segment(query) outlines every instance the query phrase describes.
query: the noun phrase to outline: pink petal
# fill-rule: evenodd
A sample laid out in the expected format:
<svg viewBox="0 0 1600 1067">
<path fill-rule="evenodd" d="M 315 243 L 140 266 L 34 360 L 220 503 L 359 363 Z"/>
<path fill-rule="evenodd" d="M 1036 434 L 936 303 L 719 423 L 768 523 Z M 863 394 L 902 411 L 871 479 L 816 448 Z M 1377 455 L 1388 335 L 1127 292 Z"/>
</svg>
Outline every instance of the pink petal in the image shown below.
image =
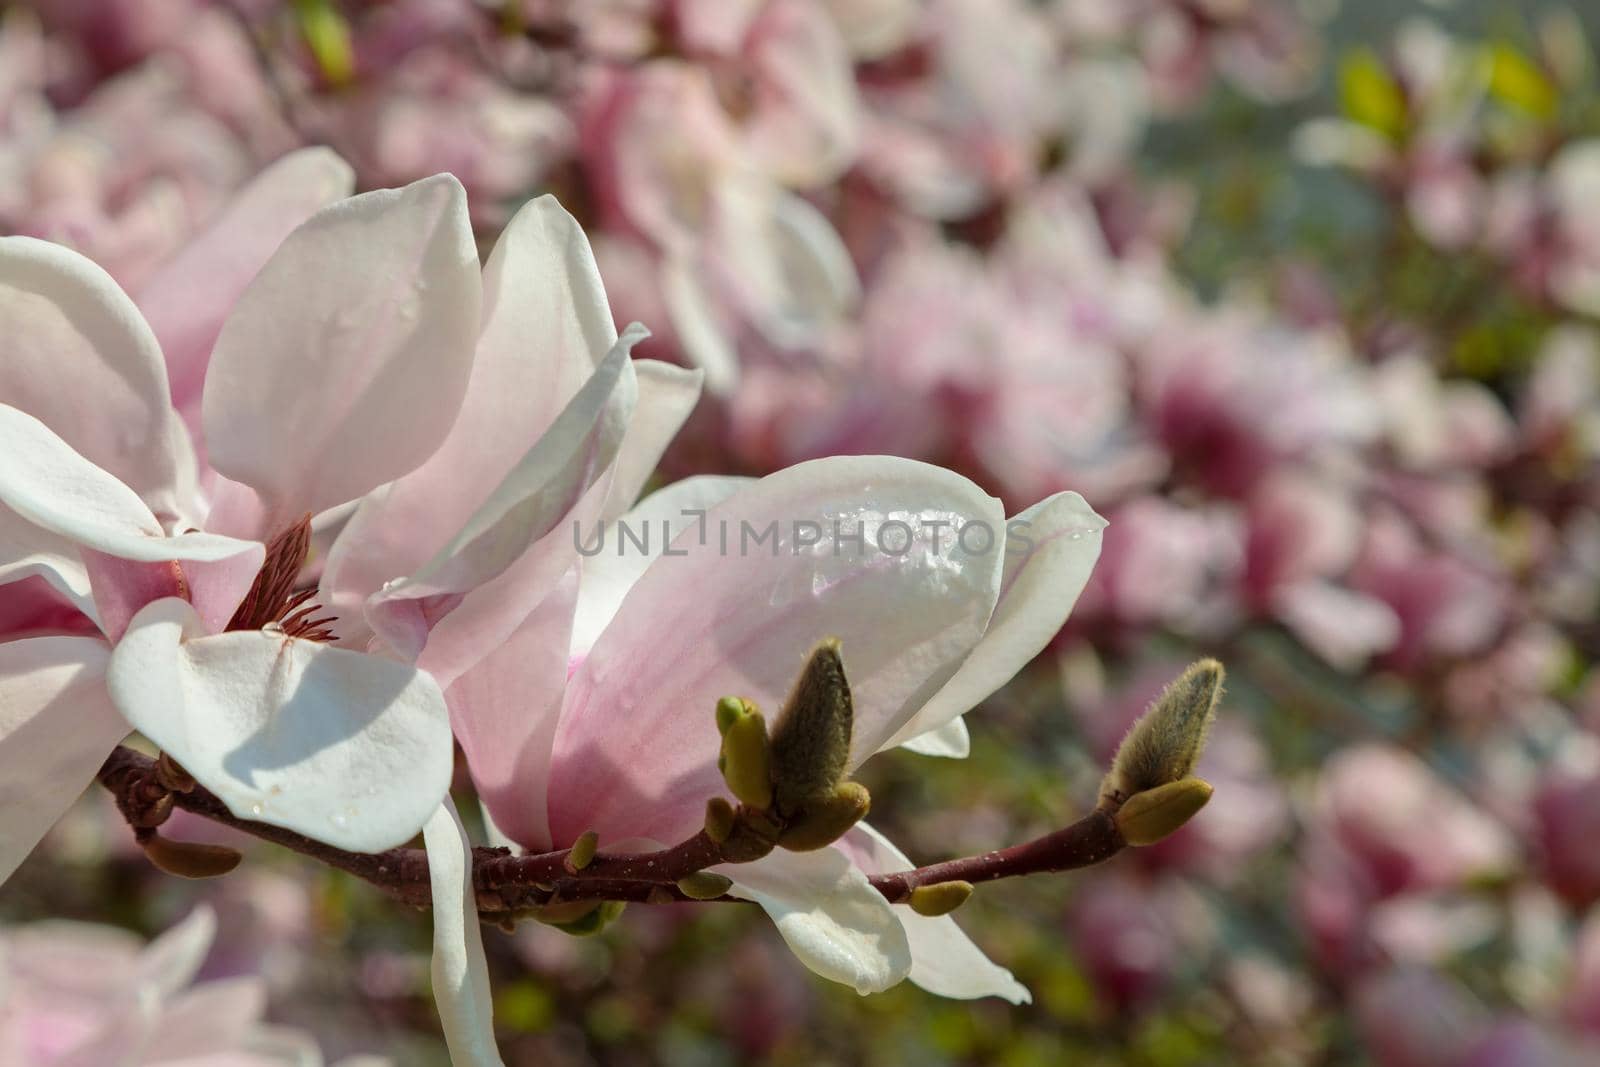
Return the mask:
<svg viewBox="0 0 1600 1067">
<path fill-rule="evenodd" d="M 641 836 L 673 842 L 698 827 L 707 797 L 726 791 L 714 764 L 719 743 L 712 708 L 723 696 L 744 696 L 776 715 L 812 647 L 823 638 L 838 637 L 855 699 L 855 761 L 877 751 L 953 674 L 983 634 L 998 595 L 1003 559 L 1003 515 L 998 504 L 965 479 L 939 468 L 891 457 L 835 457 L 795 466 L 764 479 L 710 511 L 704 545 L 693 528 L 636 583 L 570 685 L 555 746 L 550 799 L 552 831 L 559 842 L 596 827 L 605 839 Z M 965 526 L 971 550 L 961 548 L 956 532 Z M 983 525 L 992 539 L 981 552 Z M 771 523 L 772 536 L 755 544 Z"/>
<path fill-rule="evenodd" d="M 306 512 L 317 513 L 355 498 L 414 469 L 438 447 L 456 419 L 467 384 L 479 325 L 480 282 L 464 191 L 454 178 L 443 174 L 400 189 L 363 194 L 324 208 L 290 235 L 244 291 L 217 340 L 204 387 L 203 418 L 210 462 L 223 475 L 254 488 L 268 504 L 262 535 Z"/>
<path fill-rule="evenodd" d="M 0 643 L 0 883 L 9 877 L 43 835 L 92 782 L 106 757 L 130 729 L 108 699 L 103 681 L 108 649 L 102 639 L 81 637 L 42 637 Z"/>
<path fill-rule="evenodd" d="M 543 852 L 552 846 L 546 811 L 549 759 L 567 676 L 567 650 L 578 584 L 575 569 L 562 580 L 507 639 L 452 684 L 446 692 L 454 734 L 463 749 L 482 804 L 501 833 L 526 849 Z"/>
<path fill-rule="evenodd" d="M 186 513 L 191 503 L 195 465 L 187 436 L 170 404 L 165 366 L 157 341 L 132 301 L 100 267 L 64 247 L 24 237 L 0 237 L 0 335 L 5 337 L 5 358 L 0 360 L 0 398 L 40 419 L 88 460 L 109 472 L 162 513 Z"/>
<path fill-rule="evenodd" d="M 354 179 L 352 169 L 329 148 L 315 147 L 291 152 L 267 167 L 243 189 L 212 224 L 146 281 L 137 300 L 165 354 L 173 404 L 182 412 L 197 407 L 213 344 L 235 302 L 289 233 L 323 207 L 351 194 Z"/>
</svg>

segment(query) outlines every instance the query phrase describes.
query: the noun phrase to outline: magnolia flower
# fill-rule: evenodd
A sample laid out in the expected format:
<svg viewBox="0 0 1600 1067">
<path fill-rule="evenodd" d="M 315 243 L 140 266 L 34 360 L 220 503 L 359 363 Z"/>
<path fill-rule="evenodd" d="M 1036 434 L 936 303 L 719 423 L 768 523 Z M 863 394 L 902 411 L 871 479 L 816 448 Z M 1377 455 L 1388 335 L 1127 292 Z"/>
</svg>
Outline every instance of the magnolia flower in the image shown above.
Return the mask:
<svg viewBox="0 0 1600 1067">
<path fill-rule="evenodd" d="M 641 331 L 617 339 L 608 318 L 569 300 L 573 222 L 549 197 L 531 203 L 512 223 L 481 277 L 462 188 L 448 175 L 336 202 L 312 214 L 307 202 L 348 188 L 348 168 L 325 152 L 289 157 L 178 263 L 150 302 L 188 387 L 199 379 L 199 416 L 209 468 L 205 495 L 155 336 L 130 299 L 86 259 L 43 242 L 8 238 L 0 248 L 0 313 L 13 346 L 0 376 L 5 461 L 0 472 L 0 581 L 40 578 L 31 591 L 76 608 L 83 623 L 69 634 L 15 635 L 0 646 L 5 837 L 0 870 L 8 875 L 133 725 L 244 817 L 288 827 L 340 847 L 370 852 L 405 842 L 437 807 L 450 781 L 452 751 L 442 685 L 464 669 L 523 578 L 543 588 L 538 558 L 477 600 L 467 594 L 506 569 L 592 486 L 621 456 L 622 477 L 642 480 L 698 390 L 695 376 L 675 369 L 637 376 L 627 352 Z M 340 532 L 318 600 L 346 617 L 313 619 L 300 605 L 308 516 L 337 516 L 377 489 Z M 214 301 L 177 305 L 178 283 L 214 278 L 221 293 L 238 292 L 222 324 Z M 296 211 L 311 215 L 275 248 L 265 241 Z M 603 368 L 577 391 L 603 353 Z"/>
<path fill-rule="evenodd" d="M 591 830 L 605 849 L 665 846 L 699 831 L 708 798 L 727 793 L 717 767 L 719 737 L 713 709 L 721 697 L 736 695 L 776 711 L 816 641 L 838 637 L 856 709 L 849 767 L 898 744 L 931 754 L 964 756 L 967 738 L 960 717 L 1027 663 L 1059 629 L 1097 556 L 1102 522 L 1075 493 L 1050 497 L 1007 522 L 998 502 L 957 474 L 890 457 L 840 457 L 805 463 L 762 479 L 695 478 L 658 491 L 598 536 L 585 527 L 585 557 L 571 579 L 532 609 L 508 641 L 456 680 L 448 692 L 457 732 L 487 814 L 506 840 L 529 850 L 563 849 Z M 1027 998 L 1010 974 L 989 962 L 948 917 L 928 918 L 885 902 L 867 875 L 910 868 L 910 861 L 870 827 L 859 826 L 832 847 L 809 853 L 777 851 L 759 861 L 716 868 L 734 882 L 733 892 L 762 905 L 807 967 L 866 994 L 907 978 L 945 996 Z M 483 971 L 464 837 L 444 822 L 429 829 L 436 907 L 466 907 L 437 921 L 462 933 L 446 964 L 459 998 L 443 1006 L 462 1048 L 492 1049 L 485 1003 L 473 992 Z"/>
<path fill-rule="evenodd" d="M 625 73 L 595 78 L 585 110 L 580 149 L 595 175 L 602 213 L 646 248 L 655 265 L 653 281 L 676 343 L 690 363 L 705 370 L 712 391 L 729 392 L 737 382 L 743 340 L 779 353 L 816 345 L 857 299 L 859 283 L 846 250 L 831 224 L 814 206 L 779 183 L 720 102 L 710 72 L 684 62 L 662 60 Z"/>
<path fill-rule="evenodd" d="M 245 976 L 193 985 L 215 936 L 218 922 L 210 909 L 203 906 L 145 947 L 136 936 L 112 927 L 58 921 L 0 930 L 0 1062 L 31 1067 L 148 1067 L 227 1063 L 231 1067 L 318 1067 L 323 1062 L 314 1044 L 304 1035 L 262 1023 L 267 991 L 261 979 Z M 361 1067 L 382 1067 L 383 1061 L 361 1056 Z"/>
</svg>

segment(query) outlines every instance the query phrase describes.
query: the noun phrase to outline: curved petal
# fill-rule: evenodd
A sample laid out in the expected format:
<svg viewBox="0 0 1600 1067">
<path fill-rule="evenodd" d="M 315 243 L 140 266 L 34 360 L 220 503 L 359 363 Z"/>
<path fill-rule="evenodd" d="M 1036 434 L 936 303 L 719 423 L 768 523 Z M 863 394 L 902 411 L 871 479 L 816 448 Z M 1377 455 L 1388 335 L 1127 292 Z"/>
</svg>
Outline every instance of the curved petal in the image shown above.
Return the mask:
<svg viewBox="0 0 1600 1067">
<path fill-rule="evenodd" d="M 330 603 L 348 614 L 390 580 L 413 575 L 453 537 L 548 430 L 614 348 L 617 338 L 596 266 L 582 229 L 548 194 L 523 206 L 503 233 L 484 270 L 484 326 L 459 418 L 439 449 L 420 467 L 364 500 L 350 532 L 335 548 L 324 587 Z"/>
<path fill-rule="evenodd" d="M 1101 531 L 1107 523 L 1077 493 L 1061 493 L 1040 502 L 1007 521 L 1005 568 L 998 601 L 985 635 L 947 685 L 884 744 L 895 746 L 947 724 L 976 705 L 1009 680 L 1046 646 L 1060 629 L 1082 591 L 1101 550 Z"/>
<path fill-rule="evenodd" d="M 130 487 L 77 452 L 35 416 L 0 403 L 0 454 L 7 458 L 0 466 L 0 501 L 26 520 L 82 546 L 122 559 L 141 562 L 180 560 L 214 561 L 263 550 L 259 543 L 197 532 L 168 537 L 149 507 Z"/>
<path fill-rule="evenodd" d="M 584 560 L 571 642 L 571 656 L 584 658 L 614 617 L 631 587 L 686 528 L 701 526 L 708 511 L 756 480 L 744 477 L 695 476 L 662 488 L 614 522 L 604 522 L 595 539 L 586 531 L 580 531 Z"/>
<path fill-rule="evenodd" d="M 103 640 L 86 637 L 41 637 L 0 643 L 0 884 L 6 880 L 55 822 L 93 781 L 105 758 L 130 729 L 106 696 L 104 675 L 109 649 Z"/>
<path fill-rule="evenodd" d="M 634 367 L 638 382 L 638 400 L 615 464 L 611 493 L 604 518 L 610 519 L 633 507 L 667 447 L 680 430 L 700 398 L 705 373 L 654 360 L 635 360 Z"/>
<path fill-rule="evenodd" d="M 218 336 L 205 382 L 202 411 L 210 462 L 221 474 L 254 488 L 268 504 L 268 530 L 306 511 L 317 513 L 355 498 L 414 469 L 435 450 L 453 425 L 465 393 L 479 327 L 480 280 L 464 191 L 453 177 L 441 174 L 400 189 L 362 194 L 324 208 L 290 235 L 245 290 Z"/>
<path fill-rule="evenodd" d="M 959 717 L 931 730 L 914 736 L 901 743 L 900 748 L 921 755 L 964 760 L 970 753 L 970 735 L 963 719 Z"/>
<path fill-rule="evenodd" d="M 637 394 L 629 350 L 647 335 L 636 323 L 621 335 L 604 361 L 552 424 L 446 544 L 415 573 L 385 587 L 368 600 L 365 613 L 375 632 L 389 644 L 403 649 L 407 642 L 400 636 L 411 627 L 410 617 L 426 598 L 463 595 L 504 572 L 537 541 L 552 531 L 609 469 L 625 433 Z"/>
<path fill-rule="evenodd" d="M 33 577 L 43 580 L 64 600 L 92 619 L 95 613 L 89 578 L 72 543 L 28 521 L 0 503 L 0 586 L 26 581 Z"/>
<path fill-rule="evenodd" d="M 492 999 L 475 894 L 471 880 L 472 846 L 448 796 L 422 828 L 428 857 L 434 920 L 432 975 L 433 989 L 452 1063 L 458 1067 L 504 1067 L 495 1045 L 492 1017 Z"/>
<path fill-rule="evenodd" d="M 113 699 L 130 722 L 221 798 L 236 816 L 285 827 L 334 846 L 357 851 L 376 851 L 402 844 L 416 833 L 444 796 L 452 772 L 453 752 L 443 695 L 431 677 L 406 665 L 268 631 L 239 631 L 207 636 L 188 603 L 169 598 L 146 606 L 135 618 L 113 654 L 106 680 Z"/>
<path fill-rule="evenodd" d="M 714 762 L 719 743 L 712 710 L 721 696 L 742 695 L 776 715 L 812 647 L 826 637 L 839 637 L 855 705 L 854 762 L 876 751 L 956 671 L 988 624 L 1000 582 L 1002 511 L 973 483 L 940 468 L 892 457 L 833 457 L 792 467 L 749 486 L 709 512 L 704 531 L 689 529 L 638 581 L 570 684 L 555 747 L 550 804 L 554 837 L 564 841 L 593 826 L 607 840 L 634 836 L 677 841 L 699 826 L 706 797 L 724 790 Z"/>
<path fill-rule="evenodd" d="M 730 894 L 756 902 L 768 913 L 791 950 L 809 969 L 825 978 L 850 986 L 862 995 L 882 991 L 902 981 L 915 966 L 906 932 L 894 909 L 843 854 L 832 848 L 801 853 L 778 850 L 753 863 L 724 865 L 716 869 L 735 881 Z"/>
<path fill-rule="evenodd" d="M 164 351 L 173 404 L 182 412 L 198 403 L 211 350 L 228 314 L 244 290 L 290 232 L 318 210 L 350 194 L 354 186 L 354 171 L 335 152 L 323 146 L 292 151 L 267 167 L 246 186 L 207 228 L 146 281 L 136 300 Z"/>
<path fill-rule="evenodd" d="M 210 905 L 203 903 L 196 905 L 183 921 L 161 934 L 142 951 L 137 965 L 139 986 L 148 989 L 162 1000 L 184 989 L 194 980 L 211 948 L 217 932 L 217 917 Z"/>
<path fill-rule="evenodd" d="M 0 399 L 34 415 L 94 464 L 107 471 L 163 513 L 186 514 L 195 476 L 192 448 L 170 402 L 165 365 L 157 341 L 130 298 L 97 265 L 64 247 L 25 237 L 0 237 L 0 336 L 5 337 L 5 356 L 0 361 Z"/>
<path fill-rule="evenodd" d="M 662 300 L 668 314 L 673 332 L 685 357 L 704 373 L 704 387 L 715 396 L 727 396 L 733 392 L 739 381 L 739 362 L 721 314 L 696 276 L 696 267 L 681 254 L 664 261 L 660 269 L 659 280 Z"/>
<path fill-rule="evenodd" d="M 578 592 L 578 575 L 575 567 L 528 615 L 516 630 L 452 683 L 446 691 L 453 730 L 463 750 L 482 805 L 500 834 L 531 851 L 547 851 L 552 846 L 546 809 L 550 753 L 568 673 L 568 644 Z"/>
<path fill-rule="evenodd" d="M 974 999 L 994 995 L 1015 1004 L 1031 1003 L 1031 996 L 1009 971 L 993 963 L 949 916 L 929 917 L 919 915 L 907 905 L 895 905 L 892 910 L 903 924 L 913 960 L 909 975 L 912 982 L 937 995 L 958 999 Z M 868 875 L 911 870 L 915 865 L 877 830 L 862 822 L 849 832 L 838 848 Z"/>
</svg>

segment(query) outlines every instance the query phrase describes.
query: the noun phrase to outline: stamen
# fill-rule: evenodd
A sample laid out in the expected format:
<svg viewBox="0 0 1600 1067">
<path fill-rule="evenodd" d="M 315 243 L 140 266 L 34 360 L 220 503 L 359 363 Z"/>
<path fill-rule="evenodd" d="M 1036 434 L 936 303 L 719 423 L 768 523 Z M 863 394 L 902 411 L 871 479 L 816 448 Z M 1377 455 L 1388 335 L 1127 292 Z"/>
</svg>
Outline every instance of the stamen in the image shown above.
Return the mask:
<svg viewBox="0 0 1600 1067">
<path fill-rule="evenodd" d="M 337 640 L 328 624 L 335 621 L 335 616 L 312 618 L 322 608 L 311 601 L 317 591 L 313 588 L 294 592 L 294 586 L 309 551 L 311 535 L 311 515 L 307 513 L 273 538 L 267 545 L 263 564 L 249 590 L 225 628 L 230 631 L 264 629 L 270 626 L 292 637 L 330 643 Z"/>
</svg>

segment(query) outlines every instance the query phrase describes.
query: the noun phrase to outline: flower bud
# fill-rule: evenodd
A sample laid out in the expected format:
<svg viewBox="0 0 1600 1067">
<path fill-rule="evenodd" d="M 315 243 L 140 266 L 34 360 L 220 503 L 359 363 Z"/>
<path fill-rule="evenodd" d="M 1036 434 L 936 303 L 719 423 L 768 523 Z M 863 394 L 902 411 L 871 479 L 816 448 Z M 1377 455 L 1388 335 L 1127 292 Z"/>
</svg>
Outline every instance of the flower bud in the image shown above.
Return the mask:
<svg viewBox="0 0 1600 1067">
<path fill-rule="evenodd" d="M 736 813 L 731 804 L 724 797 L 714 796 L 707 803 L 704 827 L 707 838 L 720 845 L 728 839 L 734 828 Z"/>
<path fill-rule="evenodd" d="M 685 896 L 695 900 L 708 900 L 723 896 L 732 887 L 732 880 L 723 875 L 708 871 L 699 871 L 678 880 L 676 886 Z"/>
<path fill-rule="evenodd" d="M 724 697 L 719 700 L 716 709 L 716 718 L 719 734 L 725 735 L 728 729 L 733 723 L 746 716 L 758 711 L 754 704 L 741 698 L 735 697 Z"/>
<path fill-rule="evenodd" d="M 801 809 L 788 819 L 777 841 L 780 846 L 791 851 L 812 851 L 831 845 L 866 815 L 870 808 L 870 793 L 858 782 L 846 781 L 837 784 L 827 796 L 810 800 Z"/>
<path fill-rule="evenodd" d="M 222 876 L 234 870 L 242 860 L 242 854 L 236 850 L 225 846 L 171 840 L 151 833 L 142 843 L 146 855 L 157 868 L 169 874 L 190 879 L 201 879 Z"/>
<path fill-rule="evenodd" d="M 1133 726 L 1120 745 L 1101 790 L 1102 800 L 1127 798 L 1188 777 L 1199 760 L 1221 691 L 1224 673 L 1221 663 L 1207 658 L 1192 665 L 1166 689 Z"/>
<path fill-rule="evenodd" d="M 1213 792 L 1213 786 L 1201 779 L 1189 777 L 1134 794 L 1120 807 L 1115 816 L 1116 825 L 1128 844 L 1138 846 L 1154 844 L 1180 828 L 1209 801 Z"/>
<path fill-rule="evenodd" d="M 914 912 L 927 917 L 936 917 L 946 915 L 958 908 L 971 897 L 975 887 L 964 879 L 915 887 L 907 901 Z"/>
<path fill-rule="evenodd" d="M 582 834 L 572 845 L 563 861 L 564 868 L 570 873 L 575 874 L 589 866 L 596 855 L 598 843 L 598 835 L 596 831 L 590 830 Z"/>
<path fill-rule="evenodd" d="M 779 812 L 785 815 L 796 813 L 819 798 L 830 798 L 847 771 L 853 727 L 853 703 L 836 639 L 827 639 L 814 649 L 775 725 L 771 743 L 774 798 Z"/>
<path fill-rule="evenodd" d="M 752 707 L 747 713 L 731 720 L 724 732 L 719 767 L 729 788 L 742 803 L 763 810 L 772 804 L 773 794 L 769 741 L 764 716 Z M 719 703 L 719 721 L 723 704 Z"/>
<path fill-rule="evenodd" d="M 623 913 L 626 903 L 618 901 L 584 901 L 552 904 L 530 910 L 529 915 L 540 922 L 574 936 L 588 936 L 598 933 Z"/>
</svg>

